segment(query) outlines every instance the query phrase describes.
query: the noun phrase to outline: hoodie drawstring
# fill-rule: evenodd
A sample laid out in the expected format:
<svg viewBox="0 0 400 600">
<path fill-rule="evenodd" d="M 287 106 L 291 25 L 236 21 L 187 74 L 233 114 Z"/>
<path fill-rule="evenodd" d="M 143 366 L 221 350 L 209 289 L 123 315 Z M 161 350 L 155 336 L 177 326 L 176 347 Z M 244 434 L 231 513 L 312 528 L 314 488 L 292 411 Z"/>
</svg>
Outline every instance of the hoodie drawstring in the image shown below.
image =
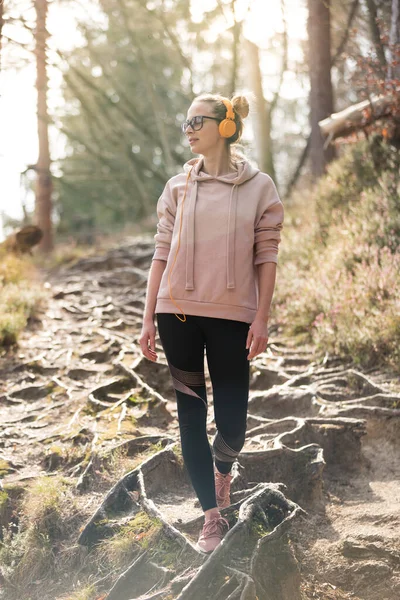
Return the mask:
<svg viewBox="0 0 400 600">
<path fill-rule="evenodd" d="M 195 226 L 195 207 L 198 184 L 196 179 L 193 183 L 189 203 L 188 210 L 187 233 L 187 243 L 186 266 L 186 281 L 185 290 L 194 290 L 194 248 Z"/>
<path fill-rule="evenodd" d="M 226 259 L 227 267 L 226 274 L 227 272 L 227 289 L 235 289 L 235 268 L 234 270 L 235 262 L 235 241 L 236 219 L 238 191 L 238 186 L 234 184 L 231 191 L 229 206 L 227 240 L 227 255 Z"/>
</svg>

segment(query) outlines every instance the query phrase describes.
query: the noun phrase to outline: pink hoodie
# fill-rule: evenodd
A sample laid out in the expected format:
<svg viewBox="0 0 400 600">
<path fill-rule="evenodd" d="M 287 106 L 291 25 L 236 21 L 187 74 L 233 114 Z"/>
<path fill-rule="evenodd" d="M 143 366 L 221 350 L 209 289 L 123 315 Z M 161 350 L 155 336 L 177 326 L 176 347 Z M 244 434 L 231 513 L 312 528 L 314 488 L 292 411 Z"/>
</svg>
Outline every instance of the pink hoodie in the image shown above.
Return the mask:
<svg viewBox="0 0 400 600">
<path fill-rule="evenodd" d="M 167 183 L 157 203 L 158 222 L 153 259 L 168 261 L 158 291 L 155 313 L 176 313 L 182 320 L 184 314 L 230 319 L 251 323 L 255 318 L 258 305 L 258 282 L 256 265 L 266 262 L 277 262 L 278 248 L 284 216 L 284 209 L 272 179 L 254 167 L 246 159 L 236 161 L 237 172 L 215 177 L 202 172 L 203 157 L 190 159 L 184 166 L 184 172 L 172 177 Z M 179 250 L 176 257 L 180 224 L 181 207 L 188 173 L 193 165 L 184 204 Z M 172 268 L 170 282 L 170 290 L 168 285 L 168 276 Z"/>
</svg>

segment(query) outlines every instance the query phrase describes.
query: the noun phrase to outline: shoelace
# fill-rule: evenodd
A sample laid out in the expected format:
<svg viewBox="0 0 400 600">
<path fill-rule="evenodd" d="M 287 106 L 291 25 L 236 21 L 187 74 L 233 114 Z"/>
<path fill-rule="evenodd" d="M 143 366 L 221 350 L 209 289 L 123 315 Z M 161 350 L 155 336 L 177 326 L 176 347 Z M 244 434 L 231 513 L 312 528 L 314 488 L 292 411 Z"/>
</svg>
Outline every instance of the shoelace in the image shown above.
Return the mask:
<svg viewBox="0 0 400 600">
<path fill-rule="evenodd" d="M 229 529 L 229 525 L 226 519 L 222 517 L 216 517 L 211 519 L 204 524 L 202 532 L 201 537 L 208 537 L 214 535 L 222 535 L 225 528 Z"/>
</svg>

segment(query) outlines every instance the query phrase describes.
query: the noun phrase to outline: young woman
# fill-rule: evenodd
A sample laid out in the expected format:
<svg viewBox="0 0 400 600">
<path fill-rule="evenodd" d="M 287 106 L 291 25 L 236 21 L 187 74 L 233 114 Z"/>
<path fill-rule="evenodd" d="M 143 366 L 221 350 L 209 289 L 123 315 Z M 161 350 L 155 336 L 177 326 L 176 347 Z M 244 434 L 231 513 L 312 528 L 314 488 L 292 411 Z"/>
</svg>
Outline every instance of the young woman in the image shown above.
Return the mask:
<svg viewBox="0 0 400 600">
<path fill-rule="evenodd" d="M 157 204 L 158 221 L 154 253 L 148 281 L 144 319 L 140 339 L 141 351 L 149 360 L 156 361 L 155 342 L 156 330 L 154 320 L 156 316 L 160 340 L 167 360 L 176 395 L 183 459 L 205 515 L 205 522 L 197 546 L 204 552 L 212 552 L 228 530 L 228 522 L 220 515 L 220 509 L 230 505 L 231 468 L 244 444 L 249 390 L 249 361 L 266 350 L 268 337 L 268 319 L 275 284 L 278 248 L 284 215 L 283 206 L 272 179 L 254 167 L 231 146 L 241 138 L 244 118 L 248 115 L 249 105 L 245 96 L 235 96 L 231 101 L 219 95 L 205 94 L 194 98 L 182 128 L 188 139 L 192 152 L 201 156 L 186 162 L 184 171 L 168 180 Z M 211 450 L 206 431 L 207 401 L 204 371 L 204 348 L 212 384 L 216 433 Z"/>
</svg>

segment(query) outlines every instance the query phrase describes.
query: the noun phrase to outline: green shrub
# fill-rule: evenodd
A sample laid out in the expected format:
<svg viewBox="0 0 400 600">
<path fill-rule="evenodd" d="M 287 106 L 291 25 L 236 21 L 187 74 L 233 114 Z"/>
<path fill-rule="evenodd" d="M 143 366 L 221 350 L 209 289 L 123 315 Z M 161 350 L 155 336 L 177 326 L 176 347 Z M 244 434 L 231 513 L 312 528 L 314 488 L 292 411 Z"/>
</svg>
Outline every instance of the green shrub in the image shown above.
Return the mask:
<svg viewBox="0 0 400 600">
<path fill-rule="evenodd" d="M 59 543 L 67 533 L 67 514 L 70 520 L 74 504 L 70 496 L 67 482 L 61 477 L 40 477 L 32 482 L 26 491 L 21 503 L 21 516 L 20 529 L 16 534 L 7 529 L 3 529 L 3 540 L 0 546 L 0 567 L 6 582 L 6 588 L 17 590 L 21 593 L 29 587 L 35 580 L 48 576 L 53 572 L 55 564 L 55 557 Z"/>
<path fill-rule="evenodd" d="M 362 192 L 378 187 L 381 183 L 382 177 L 387 179 L 387 188 L 388 195 L 397 193 L 396 180 L 398 184 L 398 176 L 400 168 L 400 158 L 398 150 L 392 146 L 383 142 L 379 136 L 373 136 L 370 141 L 363 141 L 354 146 L 349 146 L 340 158 L 328 165 L 326 176 L 320 179 L 313 192 L 320 237 L 326 244 L 331 226 L 337 223 L 337 219 L 351 211 L 358 203 Z"/>
<path fill-rule="evenodd" d="M 46 295 L 42 287 L 34 278 L 32 274 L 32 264 L 29 258 L 20 258 L 13 255 L 2 252 L 0 255 L 0 345 L 9 345 L 15 343 L 19 334 L 26 326 L 29 318 L 35 315 L 41 303 Z"/>
<path fill-rule="evenodd" d="M 98 545 L 98 556 L 101 563 L 105 561 L 111 566 L 120 568 L 127 565 L 141 550 L 147 548 L 158 540 L 160 532 L 162 528 L 162 523 L 157 519 L 151 518 L 144 512 L 139 512 L 134 518 L 127 523 L 112 537 L 104 540 Z"/>
<path fill-rule="evenodd" d="M 275 297 L 280 321 L 289 335 L 298 336 L 298 340 L 316 344 L 318 350 L 352 358 L 355 362 L 365 367 L 388 364 L 400 371 L 400 192 L 399 173 L 393 166 L 399 164 L 399 152 L 390 148 L 381 151 L 379 169 L 370 166 L 378 159 L 369 157 L 364 143 L 351 149 L 330 167 L 329 172 L 304 202 L 304 194 L 294 197 L 287 210 L 286 226 L 284 231 L 278 283 Z M 365 190 L 361 186 L 361 176 L 365 176 Z M 386 159 L 388 167 L 385 171 L 382 157 Z M 321 222 L 325 231 L 321 235 Z"/>
</svg>

